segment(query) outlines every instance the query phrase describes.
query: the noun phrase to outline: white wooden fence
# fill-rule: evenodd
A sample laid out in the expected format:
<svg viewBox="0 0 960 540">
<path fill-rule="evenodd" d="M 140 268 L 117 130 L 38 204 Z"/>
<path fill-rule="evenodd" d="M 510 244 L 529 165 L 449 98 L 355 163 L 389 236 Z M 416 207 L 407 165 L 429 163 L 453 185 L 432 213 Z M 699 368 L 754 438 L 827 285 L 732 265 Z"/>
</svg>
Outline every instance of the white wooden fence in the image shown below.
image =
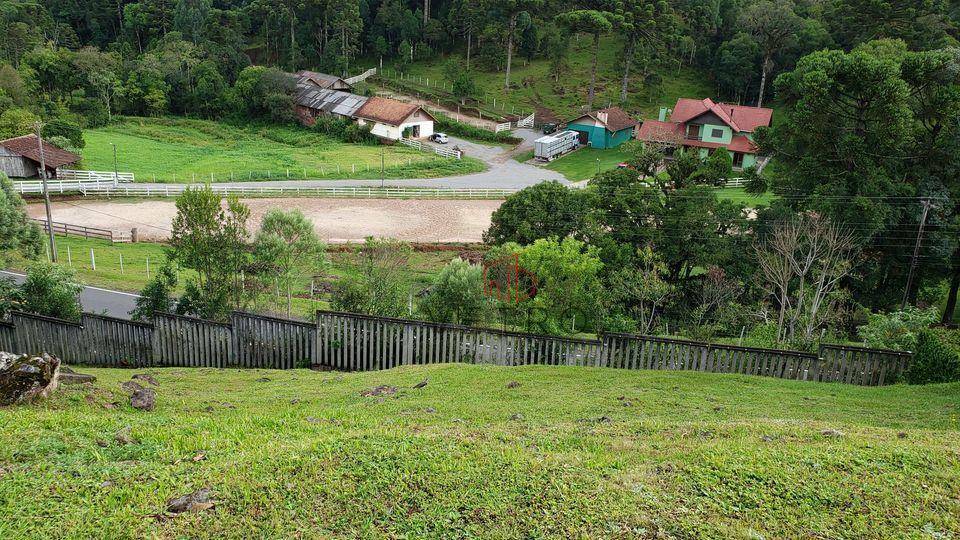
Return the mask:
<svg viewBox="0 0 960 540">
<path fill-rule="evenodd" d="M 85 193 L 89 191 L 96 191 L 118 186 L 112 179 L 108 181 L 92 180 L 94 181 L 80 181 L 72 180 L 68 181 L 57 179 L 47 181 L 48 189 L 50 193 L 62 194 L 65 193 Z M 15 190 L 21 194 L 43 194 L 43 181 L 16 181 L 12 183 Z"/>
<path fill-rule="evenodd" d="M 223 185 L 212 184 L 210 190 L 221 195 L 235 194 L 245 197 L 302 197 L 351 198 L 434 199 L 503 199 L 519 190 L 516 189 L 474 188 L 379 187 L 375 186 L 363 187 L 308 187 Z M 145 185 L 139 184 L 116 185 L 112 185 L 73 191 L 66 190 L 62 193 L 79 193 L 85 195 L 103 197 L 176 197 L 192 184 Z M 200 184 L 193 184 L 196 188 Z"/>
<path fill-rule="evenodd" d="M 371 68 L 360 74 L 356 76 L 344 79 L 348 84 L 354 84 L 365 80 L 371 76 L 375 75 L 377 72 L 377 68 Z"/>
<path fill-rule="evenodd" d="M 528 116 L 517 121 L 515 125 L 519 128 L 532 128 L 535 123 L 535 112 Z"/>
<path fill-rule="evenodd" d="M 57 179 L 67 181 L 96 181 L 107 182 L 115 180 L 122 183 L 133 182 L 135 181 L 134 173 L 130 172 L 96 171 L 60 169 L 57 170 Z"/>
<path fill-rule="evenodd" d="M 511 128 L 511 123 L 509 122 L 506 122 L 502 123 L 496 124 L 495 129 L 495 133 L 499 133 L 503 131 L 509 131 Z"/>
<path fill-rule="evenodd" d="M 421 151 L 431 151 L 438 155 L 448 158 L 458 159 L 458 160 L 462 158 L 462 151 L 435 145 L 429 145 L 417 140 L 401 138 L 397 142 Z"/>
</svg>

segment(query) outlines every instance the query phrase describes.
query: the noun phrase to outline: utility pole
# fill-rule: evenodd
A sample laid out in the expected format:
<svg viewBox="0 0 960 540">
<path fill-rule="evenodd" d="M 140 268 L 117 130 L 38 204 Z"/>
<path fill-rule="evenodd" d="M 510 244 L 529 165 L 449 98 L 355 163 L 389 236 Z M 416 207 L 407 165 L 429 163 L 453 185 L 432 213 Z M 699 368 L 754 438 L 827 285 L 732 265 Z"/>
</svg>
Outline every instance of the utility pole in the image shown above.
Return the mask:
<svg viewBox="0 0 960 540">
<path fill-rule="evenodd" d="M 44 196 L 47 224 L 51 261 L 57 263 L 57 255 L 53 227 L 52 214 L 47 180 L 44 150 L 41 135 L 41 123 L 36 121 L 35 128 L 37 137 L 40 162 L 40 173 Z"/>
<path fill-rule="evenodd" d="M 112 147 L 113 152 L 114 172 L 115 173 L 114 178 L 114 186 L 116 187 L 118 184 L 118 174 L 117 155 L 117 151 L 116 144 L 110 143 Z"/>
<path fill-rule="evenodd" d="M 918 232 L 909 270 L 906 286 L 901 306 L 901 310 L 905 309 L 911 289 L 920 248 L 926 220 L 931 206 L 931 202 L 929 198 L 924 198 L 922 202 L 923 210 L 918 230 Z"/>
</svg>

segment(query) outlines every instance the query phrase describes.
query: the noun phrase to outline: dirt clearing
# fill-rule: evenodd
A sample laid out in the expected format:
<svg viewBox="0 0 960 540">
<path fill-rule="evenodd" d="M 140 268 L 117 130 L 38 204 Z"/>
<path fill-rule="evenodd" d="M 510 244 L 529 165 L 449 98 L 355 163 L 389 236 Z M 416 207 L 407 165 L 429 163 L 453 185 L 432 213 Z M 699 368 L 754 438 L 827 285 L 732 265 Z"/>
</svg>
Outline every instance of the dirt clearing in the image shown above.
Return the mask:
<svg viewBox="0 0 960 540">
<path fill-rule="evenodd" d="M 262 218 L 271 208 L 300 209 L 308 219 L 312 220 L 319 235 L 327 242 L 336 243 L 363 241 L 366 236 L 385 237 L 418 242 L 480 242 L 483 233 L 490 225 L 491 214 L 503 203 L 499 200 L 415 200 L 365 199 L 264 198 L 243 200 L 251 209 L 250 230 L 256 232 Z M 163 240 L 169 237 L 172 221 L 176 213 L 175 202 L 165 200 L 121 201 L 77 200 L 53 202 L 53 220 L 70 224 L 121 231 L 137 228 L 141 240 Z M 27 206 L 30 216 L 36 218 L 45 218 L 43 204 L 34 203 Z"/>
</svg>

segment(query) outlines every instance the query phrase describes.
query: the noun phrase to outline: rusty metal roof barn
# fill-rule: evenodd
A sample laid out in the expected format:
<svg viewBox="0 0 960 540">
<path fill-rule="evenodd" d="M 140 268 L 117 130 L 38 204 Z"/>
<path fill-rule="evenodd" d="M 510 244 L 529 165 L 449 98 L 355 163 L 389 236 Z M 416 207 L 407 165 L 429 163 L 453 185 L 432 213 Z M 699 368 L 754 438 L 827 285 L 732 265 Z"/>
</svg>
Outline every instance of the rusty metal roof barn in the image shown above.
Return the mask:
<svg viewBox="0 0 960 540">
<path fill-rule="evenodd" d="M 297 86 L 297 91 L 294 98 L 296 104 L 327 113 L 352 118 L 357 110 L 367 101 L 366 97 L 342 91 L 329 89 L 321 89 L 315 85 L 300 81 Z"/>
</svg>

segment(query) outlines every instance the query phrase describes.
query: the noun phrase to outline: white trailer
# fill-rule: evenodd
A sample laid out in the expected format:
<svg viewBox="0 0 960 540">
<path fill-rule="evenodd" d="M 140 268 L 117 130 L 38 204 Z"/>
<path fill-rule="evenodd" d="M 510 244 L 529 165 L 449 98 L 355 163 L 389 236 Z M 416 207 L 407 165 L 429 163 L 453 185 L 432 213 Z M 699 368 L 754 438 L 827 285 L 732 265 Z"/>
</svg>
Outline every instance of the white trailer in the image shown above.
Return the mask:
<svg viewBox="0 0 960 540">
<path fill-rule="evenodd" d="M 579 146 L 579 133 L 575 131 L 564 131 L 554 134 L 545 136 L 535 140 L 534 144 L 535 158 L 542 161 L 550 161 L 566 153 L 575 149 Z"/>
</svg>

